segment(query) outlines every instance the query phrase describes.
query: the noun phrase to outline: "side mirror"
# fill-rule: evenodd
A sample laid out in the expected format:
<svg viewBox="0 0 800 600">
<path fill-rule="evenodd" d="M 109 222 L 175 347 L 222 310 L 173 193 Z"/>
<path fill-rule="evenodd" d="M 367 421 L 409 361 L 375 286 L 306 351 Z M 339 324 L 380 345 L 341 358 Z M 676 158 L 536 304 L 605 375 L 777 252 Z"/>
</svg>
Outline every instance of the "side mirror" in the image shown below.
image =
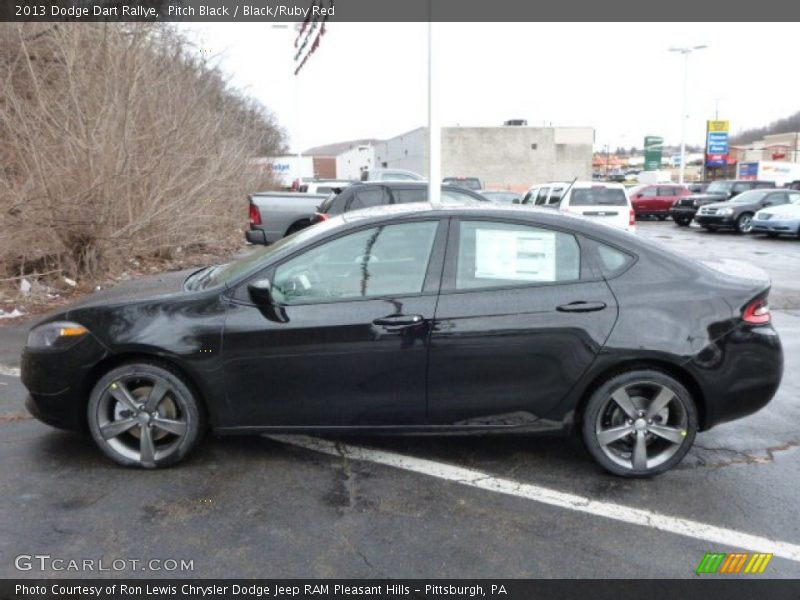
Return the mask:
<svg viewBox="0 0 800 600">
<path fill-rule="evenodd" d="M 264 279 L 257 280 L 248 284 L 248 290 L 250 297 L 256 305 L 272 305 L 272 285 L 269 279 Z"/>
</svg>

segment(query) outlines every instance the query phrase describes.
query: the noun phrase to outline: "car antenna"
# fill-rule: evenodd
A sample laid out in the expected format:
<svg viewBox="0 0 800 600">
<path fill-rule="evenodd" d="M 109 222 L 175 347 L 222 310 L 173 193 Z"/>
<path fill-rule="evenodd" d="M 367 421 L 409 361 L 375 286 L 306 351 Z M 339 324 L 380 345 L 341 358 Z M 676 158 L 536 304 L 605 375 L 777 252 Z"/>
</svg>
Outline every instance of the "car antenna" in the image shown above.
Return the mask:
<svg viewBox="0 0 800 600">
<path fill-rule="evenodd" d="M 578 180 L 578 176 L 575 176 L 575 177 L 565 190 L 562 193 L 559 200 L 559 206 L 562 199 L 566 197 L 567 194 L 576 182 Z"/>
</svg>

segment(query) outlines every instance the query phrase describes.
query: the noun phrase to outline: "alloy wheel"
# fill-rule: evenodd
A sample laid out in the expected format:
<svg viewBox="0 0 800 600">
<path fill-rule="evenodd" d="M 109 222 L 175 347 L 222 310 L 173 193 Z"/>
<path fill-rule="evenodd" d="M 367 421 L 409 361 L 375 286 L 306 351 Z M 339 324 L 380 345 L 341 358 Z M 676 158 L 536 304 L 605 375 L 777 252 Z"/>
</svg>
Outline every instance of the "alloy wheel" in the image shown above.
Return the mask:
<svg viewBox="0 0 800 600">
<path fill-rule="evenodd" d="M 740 233 L 747 233 L 751 232 L 753 227 L 752 220 L 752 215 L 748 214 L 744 214 L 740 216 L 737 222 L 737 227 Z"/>
<path fill-rule="evenodd" d="M 149 468 L 155 467 L 158 462 L 169 458 L 178 451 L 189 429 L 188 412 L 182 396 L 166 378 L 153 373 L 133 373 L 116 378 L 110 382 L 102 392 L 94 416 L 97 431 L 102 441 L 111 450 L 128 460 Z"/>
<path fill-rule="evenodd" d="M 651 470 L 665 463 L 678 453 L 687 441 L 689 418 L 686 408 L 676 391 L 661 383 L 653 381 L 643 381 L 620 386 L 612 392 L 598 413 L 595 425 L 595 437 L 603 454 L 616 465 L 632 472 L 642 472 Z"/>
</svg>

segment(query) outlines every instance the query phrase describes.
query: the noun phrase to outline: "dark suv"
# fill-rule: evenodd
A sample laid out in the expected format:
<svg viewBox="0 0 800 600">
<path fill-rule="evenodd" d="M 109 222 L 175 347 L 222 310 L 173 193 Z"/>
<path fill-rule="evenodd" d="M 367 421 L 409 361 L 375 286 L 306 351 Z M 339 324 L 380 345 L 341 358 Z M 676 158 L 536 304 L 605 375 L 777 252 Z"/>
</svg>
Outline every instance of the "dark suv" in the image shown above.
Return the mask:
<svg viewBox="0 0 800 600">
<path fill-rule="evenodd" d="M 313 224 L 344 213 L 370 207 L 391 204 L 423 203 L 428 202 L 428 182 L 399 181 L 391 182 L 361 183 L 354 184 L 346 188 L 340 193 L 329 196 L 318 208 L 311 220 Z M 474 204 L 478 202 L 490 203 L 487 198 L 468 189 L 449 185 L 441 185 L 442 204 Z"/>
<path fill-rule="evenodd" d="M 767 181 L 747 180 L 722 180 L 712 182 L 704 193 L 685 196 L 676 202 L 670 212 L 675 224 L 682 226 L 688 226 L 701 206 L 726 201 L 745 191 L 756 189 L 775 188 L 775 183 Z"/>
</svg>

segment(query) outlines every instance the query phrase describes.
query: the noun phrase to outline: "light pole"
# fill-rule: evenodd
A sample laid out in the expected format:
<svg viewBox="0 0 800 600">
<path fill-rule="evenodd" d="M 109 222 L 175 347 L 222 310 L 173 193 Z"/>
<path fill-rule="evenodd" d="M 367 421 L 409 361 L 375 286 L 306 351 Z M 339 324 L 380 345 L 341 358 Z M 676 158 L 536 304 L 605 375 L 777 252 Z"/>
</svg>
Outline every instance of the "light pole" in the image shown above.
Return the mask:
<svg viewBox="0 0 800 600">
<path fill-rule="evenodd" d="M 697 46 L 677 47 L 668 48 L 670 52 L 678 52 L 682 54 L 684 58 L 684 75 L 683 98 L 683 102 L 681 122 L 681 143 L 680 160 L 679 183 L 683 184 L 685 179 L 685 134 L 687 114 L 688 72 L 688 57 L 694 51 L 703 49 L 708 47 L 705 45 L 695 45 Z"/>
</svg>

